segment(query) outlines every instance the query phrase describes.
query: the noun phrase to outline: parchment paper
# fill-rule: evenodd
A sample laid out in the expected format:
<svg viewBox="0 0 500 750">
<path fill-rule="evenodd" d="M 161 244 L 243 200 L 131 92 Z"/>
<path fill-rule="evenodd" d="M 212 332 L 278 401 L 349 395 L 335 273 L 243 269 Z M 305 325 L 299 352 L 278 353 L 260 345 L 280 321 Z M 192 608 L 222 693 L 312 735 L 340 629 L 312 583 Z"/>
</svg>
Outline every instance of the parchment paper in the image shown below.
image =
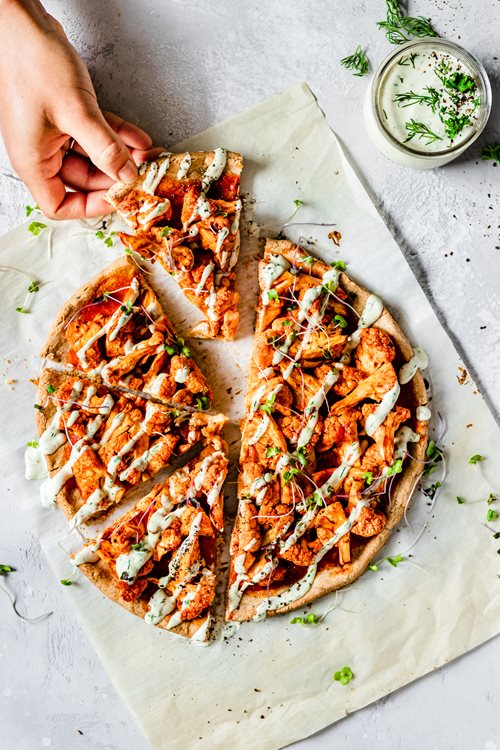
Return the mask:
<svg viewBox="0 0 500 750">
<path fill-rule="evenodd" d="M 456 378 L 460 360 L 395 243 L 355 175 L 308 88 L 303 84 L 181 145 L 187 148 L 211 148 L 221 144 L 245 154 L 243 188 L 256 202 L 251 207 L 259 224 L 283 224 L 291 213 L 295 197 L 305 201 L 295 221 L 332 221 L 343 234 L 340 251 L 327 239 L 328 228 L 290 227 L 289 237 L 317 238 L 316 252 L 326 259 L 344 258 L 353 277 L 381 296 L 414 342 L 429 352 L 434 405 L 447 419 L 444 441 L 448 458 L 448 478 L 432 512 L 425 497 L 417 495 L 408 516 L 409 525 L 395 534 L 386 554 L 403 554 L 407 559 L 395 569 L 385 561 L 337 598 L 334 594 L 313 604 L 318 615 L 337 605 L 320 626 L 308 628 L 290 624 L 290 615 L 243 625 L 233 637 L 202 648 L 150 627 L 101 596 L 83 577 L 65 591 L 103 663 L 155 749 L 189 748 L 271 750 L 306 736 L 398 688 L 481 643 L 498 632 L 500 597 L 495 595 L 498 557 L 492 533 L 484 528 L 493 459 L 500 447 L 500 431 L 471 380 L 460 386 Z M 33 413 L 34 389 L 26 380 L 40 371 L 36 354 L 59 307 L 74 290 L 120 252 L 119 247 L 107 248 L 93 233 L 75 224 L 54 225 L 33 239 L 24 225 L 0 240 L 1 266 L 15 266 L 44 284 L 30 298 L 31 314 L 14 312 L 23 302 L 29 279 L 13 272 L 0 272 L 1 317 L 0 350 L 4 359 L 0 389 L 3 428 L 1 434 L 3 492 L 17 493 L 20 508 L 35 528 L 58 581 L 72 572 L 61 547 L 74 547 L 61 513 L 40 508 L 37 485 L 23 480 L 24 442 L 35 438 Z M 240 336 L 235 343 L 208 342 L 193 344 L 216 391 L 216 405 L 234 420 L 241 416 L 255 305 L 257 244 L 251 231 L 244 239 L 239 275 L 242 321 Z M 151 278 L 180 332 L 197 317 L 172 280 L 157 268 Z M 347 687 L 332 680 L 332 673 L 348 664 L 356 676 Z M 476 452 L 488 456 L 484 464 L 469 466 L 467 458 Z M 408 559 L 406 552 L 427 521 L 427 526 Z M 237 457 L 237 430 L 232 428 L 232 454 Z M 457 505 L 456 495 L 483 502 Z M 235 495 L 233 485 L 228 485 L 228 497 Z"/>
</svg>

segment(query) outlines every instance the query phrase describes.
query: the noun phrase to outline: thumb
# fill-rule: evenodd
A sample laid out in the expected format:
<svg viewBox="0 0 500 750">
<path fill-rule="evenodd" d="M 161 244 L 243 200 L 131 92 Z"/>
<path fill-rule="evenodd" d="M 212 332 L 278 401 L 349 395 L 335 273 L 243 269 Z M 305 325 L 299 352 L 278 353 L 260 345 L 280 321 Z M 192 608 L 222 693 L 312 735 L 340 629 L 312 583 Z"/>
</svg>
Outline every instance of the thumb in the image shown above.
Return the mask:
<svg viewBox="0 0 500 750">
<path fill-rule="evenodd" d="M 132 181 L 136 178 L 138 173 L 137 168 L 128 149 L 123 141 L 114 131 L 106 121 L 100 110 L 97 107 L 79 114 L 74 120 L 69 132 L 88 155 L 93 164 L 115 181 L 127 183 Z"/>
</svg>

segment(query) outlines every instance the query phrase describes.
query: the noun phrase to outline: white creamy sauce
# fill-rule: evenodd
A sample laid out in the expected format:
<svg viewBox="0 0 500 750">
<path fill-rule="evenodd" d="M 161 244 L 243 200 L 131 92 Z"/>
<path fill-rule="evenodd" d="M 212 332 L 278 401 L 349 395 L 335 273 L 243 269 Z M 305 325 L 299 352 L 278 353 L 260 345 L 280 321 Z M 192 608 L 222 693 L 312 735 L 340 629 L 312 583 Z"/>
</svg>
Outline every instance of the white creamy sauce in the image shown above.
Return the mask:
<svg viewBox="0 0 500 750">
<path fill-rule="evenodd" d="M 59 429 L 60 420 L 61 419 L 59 409 L 42 434 L 39 439 L 39 447 L 42 454 L 47 455 L 51 455 L 57 451 L 67 440 L 65 432 Z"/>
<path fill-rule="evenodd" d="M 227 159 L 227 154 L 225 148 L 217 148 L 214 152 L 214 156 L 212 161 L 207 168 L 202 179 L 202 189 L 203 193 L 206 193 L 213 182 L 219 179 L 226 165 Z"/>
<path fill-rule="evenodd" d="M 168 373 L 160 373 L 154 377 L 150 384 L 148 389 L 151 394 L 157 396 L 160 392 L 163 384 L 166 378 L 168 378 Z"/>
<path fill-rule="evenodd" d="M 344 459 L 340 466 L 335 469 L 327 481 L 320 488 L 320 492 L 323 497 L 327 497 L 338 488 L 347 475 L 349 471 L 359 458 L 361 454 L 360 446 L 358 442 L 353 442 L 348 448 Z"/>
<path fill-rule="evenodd" d="M 395 405 L 400 393 L 400 384 L 397 382 L 384 396 L 382 400 L 373 413 L 368 416 L 366 420 L 365 427 L 366 434 L 372 437 L 377 430 L 383 423 Z"/>
<path fill-rule="evenodd" d="M 366 302 L 358 322 L 358 328 L 361 329 L 372 326 L 380 317 L 383 311 L 383 302 L 379 297 L 371 293 Z"/>
<path fill-rule="evenodd" d="M 169 596 L 162 589 L 158 589 L 149 600 L 148 605 L 149 609 L 144 618 L 146 623 L 152 625 L 156 625 L 161 622 L 164 618 L 174 610 L 176 605 L 176 598 L 173 596 Z"/>
<path fill-rule="evenodd" d="M 304 596 L 308 592 L 312 586 L 314 581 L 317 569 L 317 564 L 313 564 L 307 568 L 305 576 L 293 584 L 282 593 L 269 597 L 257 607 L 256 614 L 253 618 L 254 622 L 264 620 L 268 611 L 273 611 L 292 603 Z"/>
<path fill-rule="evenodd" d="M 25 450 L 24 458 L 25 460 L 25 478 L 28 480 L 40 480 L 48 478 L 48 472 L 45 459 L 43 454 L 39 447 L 27 446 Z"/>
<path fill-rule="evenodd" d="M 324 402 L 329 391 L 333 384 L 338 380 L 339 374 L 337 370 L 331 370 L 327 375 L 321 387 L 309 401 L 305 409 L 304 415 L 307 419 L 306 425 L 300 432 L 297 445 L 298 449 L 308 445 L 318 421 L 319 415 L 319 410 Z"/>
<path fill-rule="evenodd" d="M 416 416 L 417 420 L 422 421 L 429 421 L 431 418 L 432 414 L 430 409 L 426 406 L 422 405 L 423 406 L 418 406 L 416 410 Z"/>
<path fill-rule="evenodd" d="M 126 454 L 132 450 L 136 442 L 145 434 L 143 430 L 139 429 L 135 435 L 130 438 L 124 446 L 120 449 L 116 455 L 112 457 L 108 463 L 107 468 L 107 473 L 114 477 L 117 473 L 117 469 L 123 458 Z"/>
<path fill-rule="evenodd" d="M 97 562 L 100 558 L 97 552 L 100 546 L 100 540 L 97 540 L 95 543 L 85 546 L 74 555 L 69 561 L 76 567 L 83 564 L 89 564 Z"/>
<path fill-rule="evenodd" d="M 270 289 L 274 281 L 275 281 L 288 270 L 291 266 L 287 259 L 280 255 L 271 255 L 268 262 L 261 271 L 262 287 L 266 290 Z"/>
<path fill-rule="evenodd" d="M 184 156 L 179 165 L 179 168 L 177 174 L 177 180 L 180 180 L 186 177 L 192 162 L 191 156 L 189 152 L 185 152 Z"/>
<path fill-rule="evenodd" d="M 249 444 L 252 445 L 258 442 L 264 435 L 270 423 L 270 419 L 268 415 L 264 414 L 258 427 L 255 431 L 252 437 L 249 441 Z"/>
<path fill-rule="evenodd" d="M 274 371 L 273 367 L 269 367 L 264 369 L 259 373 L 258 379 L 267 379 L 273 375 Z"/>
<path fill-rule="evenodd" d="M 148 167 L 142 186 L 143 191 L 152 195 L 154 194 L 159 184 L 165 175 L 169 167 L 171 154 L 166 154 L 164 159 L 159 166 L 156 162 L 152 162 Z"/>
<path fill-rule="evenodd" d="M 401 367 L 399 371 L 399 381 L 402 385 L 410 382 L 418 370 L 423 370 L 427 368 L 428 364 L 428 354 L 420 347 L 415 347 L 413 351 L 413 355 L 408 362 Z"/>
<path fill-rule="evenodd" d="M 139 224 L 146 225 L 153 220 L 165 214 L 169 210 L 170 206 L 170 202 L 167 200 L 158 203 L 154 206 L 146 213 L 141 213 Z"/>
<path fill-rule="evenodd" d="M 217 256 L 220 252 L 223 244 L 225 240 L 229 234 L 229 230 L 227 227 L 223 227 L 217 234 L 217 240 L 216 244 L 215 253 Z M 222 267 L 225 267 L 227 260 L 227 253 L 226 255 L 225 262 L 221 263 Z"/>
<path fill-rule="evenodd" d="M 239 227 L 240 220 L 242 208 L 242 203 L 241 199 L 237 199 L 235 206 L 235 216 L 233 222 L 231 226 L 231 234 L 236 235 L 238 231 Z"/>
<path fill-rule="evenodd" d="M 85 441 L 86 439 L 82 438 L 73 445 L 69 459 L 61 469 L 51 477 L 47 478 L 42 484 L 40 488 L 40 492 L 41 502 L 44 507 L 53 507 L 56 503 L 56 499 L 57 495 L 64 485 L 72 475 L 72 467 L 88 447 Z"/>
<path fill-rule="evenodd" d="M 183 366 L 177 370 L 174 377 L 174 381 L 179 384 L 184 384 L 189 376 L 190 372 L 189 368 L 185 366 Z"/>
<path fill-rule="evenodd" d="M 399 459 L 404 457 L 408 450 L 408 443 L 412 442 L 417 444 L 420 440 L 420 435 L 407 426 L 403 426 L 396 432 L 395 439 L 395 449 L 394 456 L 395 460 Z"/>
<path fill-rule="evenodd" d="M 101 503 L 106 495 L 105 491 L 101 489 L 96 489 L 72 518 L 70 524 L 70 528 L 73 529 L 79 526 L 84 521 L 94 514 L 98 510 L 100 509 Z"/>
<path fill-rule="evenodd" d="M 430 153 L 455 147 L 468 137 L 480 116 L 474 101 L 478 95 L 477 82 L 474 90 L 460 96 L 457 90 L 446 88 L 438 73 L 447 80 L 456 73 L 473 77 L 471 72 L 462 61 L 447 52 L 434 51 L 431 44 L 420 48 L 418 53 L 413 58 L 413 64 L 404 64 L 410 58 L 403 53 L 386 72 L 381 85 L 380 96 L 383 125 L 396 140 L 419 152 Z M 451 116 L 470 119 L 452 140 L 446 130 L 446 120 Z M 411 132 L 405 125 L 413 120 L 424 125 L 435 137 L 420 137 L 418 133 L 408 141 Z M 427 97 L 422 101 L 417 101 L 413 98 L 408 98 L 408 94 Z M 446 66 L 446 73 L 439 70 L 441 65 Z M 437 100 L 432 106 L 434 96 Z"/>
<path fill-rule="evenodd" d="M 110 424 L 107 428 L 103 434 L 99 443 L 101 446 L 107 443 L 115 431 L 123 421 L 125 416 L 124 412 L 120 412 L 113 417 Z"/>
<path fill-rule="evenodd" d="M 151 459 L 158 451 L 161 447 L 161 443 L 159 441 L 158 443 L 149 448 L 131 462 L 129 466 L 120 473 L 119 477 L 120 481 L 126 481 L 132 473 L 133 471 L 137 470 L 141 472 L 146 469 Z"/>
<path fill-rule="evenodd" d="M 130 307 L 130 313 L 121 311 L 122 304 L 110 319 L 117 323 L 115 327 L 111 326 L 109 327 L 112 329 L 108 339 L 111 341 L 115 340 L 122 327 L 127 324 L 131 317 L 132 313 L 132 308 Z M 139 281 L 135 276 L 132 280 L 130 288 L 132 292 L 124 300 L 123 304 L 129 306 L 133 305 L 139 295 Z M 117 321 L 114 320 L 115 316 L 118 311 L 122 312 Z"/>
<path fill-rule="evenodd" d="M 204 292 L 205 285 L 208 279 L 212 273 L 215 267 L 211 262 L 204 267 L 199 283 L 195 289 L 195 293 L 198 297 L 203 290 Z"/>
<path fill-rule="evenodd" d="M 205 620 L 194 634 L 191 639 L 193 641 L 198 641 L 202 642 L 207 640 L 208 631 L 211 623 L 211 618 L 209 613 Z"/>
</svg>

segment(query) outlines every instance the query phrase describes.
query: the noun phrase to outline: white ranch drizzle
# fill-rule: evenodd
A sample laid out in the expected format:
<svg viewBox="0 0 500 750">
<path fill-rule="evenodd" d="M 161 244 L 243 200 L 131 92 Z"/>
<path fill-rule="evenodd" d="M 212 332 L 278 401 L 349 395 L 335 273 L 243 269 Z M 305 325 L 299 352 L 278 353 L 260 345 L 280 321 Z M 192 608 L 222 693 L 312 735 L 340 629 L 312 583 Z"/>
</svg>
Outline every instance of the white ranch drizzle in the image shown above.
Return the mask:
<svg viewBox="0 0 500 750">
<path fill-rule="evenodd" d="M 171 154 L 167 153 L 159 167 L 157 162 L 152 162 L 148 168 L 142 186 L 142 190 L 147 193 L 154 195 L 156 189 L 166 173 L 169 167 Z"/>
<path fill-rule="evenodd" d="M 269 597 L 257 607 L 256 614 L 252 619 L 255 621 L 260 621 L 265 619 L 268 611 L 273 611 L 294 602 L 306 594 L 312 586 L 315 578 L 317 568 L 317 564 L 313 564 L 308 567 L 305 576 L 293 584 L 282 593 Z"/>
<path fill-rule="evenodd" d="M 107 494 L 103 489 L 97 488 L 90 496 L 80 508 L 70 521 L 70 529 L 73 529 L 77 527 L 85 520 L 95 513 L 99 507 L 101 502 Z"/>
<path fill-rule="evenodd" d="M 256 575 L 249 579 L 246 574 L 238 576 L 229 589 L 228 594 L 228 607 L 229 611 L 232 611 L 238 607 L 244 592 L 249 585 L 259 583 L 269 576 L 277 565 L 278 561 L 271 558 L 268 561 Z"/>
<path fill-rule="evenodd" d="M 242 203 L 241 199 L 238 199 L 235 204 L 235 216 L 233 222 L 231 226 L 231 234 L 236 235 L 238 231 L 242 207 Z"/>
<path fill-rule="evenodd" d="M 263 289 L 262 296 L 262 304 L 265 305 L 269 304 L 269 300 L 268 291 L 271 287 L 273 283 L 291 267 L 291 265 L 288 260 L 281 255 L 271 255 L 268 262 L 261 271 L 261 276 Z"/>
<path fill-rule="evenodd" d="M 111 330 L 110 340 L 114 340 L 119 331 L 130 318 L 130 314 L 123 313 L 120 305 L 106 323 L 94 335 L 89 338 L 81 348 L 76 351 L 76 355 L 84 367 L 87 365 L 86 353 L 100 337 L 106 334 Z M 139 284 L 138 280 L 135 276 L 132 280 L 130 288 L 132 292 L 131 298 L 127 301 L 131 304 L 137 299 L 139 288 Z M 115 323 L 117 328 L 112 330 Z M 97 367 L 93 374 L 97 374 Z"/>
<path fill-rule="evenodd" d="M 226 238 L 229 234 L 229 230 L 227 227 L 223 227 L 217 234 L 217 238 L 215 252 L 216 256 L 220 252 L 223 244 Z M 227 253 L 225 253 L 225 260 L 227 262 Z M 225 267 L 225 262 L 220 264 Z"/>
<path fill-rule="evenodd" d="M 125 455 L 130 451 L 131 451 L 137 441 L 145 434 L 142 428 L 139 428 L 136 434 L 131 437 L 124 446 L 120 449 L 116 455 L 112 457 L 108 463 L 107 468 L 108 474 L 115 478 L 118 466 Z"/>
<path fill-rule="evenodd" d="M 139 222 L 141 225 L 147 224 L 152 220 L 166 213 L 170 207 L 170 203 L 167 199 L 166 201 L 160 202 L 153 206 L 150 211 L 145 213 L 141 212 Z"/>
<path fill-rule="evenodd" d="M 218 459 L 225 456 L 221 451 L 215 451 L 203 459 L 196 475 L 193 481 L 194 488 L 198 491 L 201 490 L 208 471 L 211 465 Z M 223 476 L 215 482 L 213 486 L 206 495 L 209 507 L 212 507 L 219 495 L 224 480 Z"/>
<path fill-rule="evenodd" d="M 417 420 L 422 421 L 428 421 L 430 420 L 432 415 L 431 411 L 427 406 L 423 405 L 417 407 L 416 412 L 416 416 Z"/>
<path fill-rule="evenodd" d="M 259 373 L 258 378 L 261 379 L 266 379 L 271 376 L 273 375 L 274 371 L 273 367 L 269 367 L 264 369 Z"/>
<path fill-rule="evenodd" d="M 101 543 L 101 540 L 97 540 L 97 541 L 91 544 L 86 545 L 73 556 L 69 561 L 76 567 L 77 567 L 83 564 L 89 564 L 97 562 L 100 559 L 97 553 Z"/>
<path fill-rule="evenodd" d="M 308 402 L 303 415 L 307 418 L 307 422 L 305 426 L 301 431 L 298 438 L 297 447 L 299 449 L 307 446 L 311 439 L 314 430 L 317 424 L 319 416 L 319 411 L 330 389 L 338 379 L 339 375 L 338 371 L 332 369 L 327 374 L 322 385 L 315 394 Z"/>
<path fill-rule="evenodd" d="M 56 499 L 57 495 L 65 483 L 72 475 L 72 467 L 89 446 L 86 442 L 86 438 L 82 438 L 74 444 L 71 451 L 70 458 L 58 472 L 44 481 L 40 488 L 40 492 L 41 502 L 44 507 L 53 507 L 56 503 Z"/>
<path fill-rule="evenodd" d="M 66 442 L 66 433 L 60 429 L 61 416 L 61 412 L 67 412 L 71 407 L 72 403 L 80 394 L 83 388 L 83 384 L 80 380 L 76 380 L 73 386 L 68 402 L 61 407 L 60 402 L 56 400 L 56 413 L 42 434 L 39 439 L 39 447 L 41 452 L 45 455 L 51 455 Z"/>
<path fill-rule="evenodd" d="M 413 351 L 413 355 L 408 362 L 401 367 L 399 371 L 399 381 L 402 385 L 410 382 L 418 370 L 422 370 L 428 367 L 428 354 L 420 347 L 415 347 Z"/>
<path fill-rule="evenodd" d="M 212 161 L 207 168 L 202 179 L 202 190 L 205 194 L 213 182 L 219 179 L 227 163 L 227 151 L 223 148 L 216 148 L 214 152 L 214 156 Z"/>
<path fill-rule="evenodd" d="M 211 618 L 210 613 L 208 613 L 205 620 L 194 634 L 191 639 L 193 641 L 199 641 L 203 642 L 203 641 L 207 640 L 207 636 L 209 628 L 211 624 Z"/>
<path fill-rule="evenodd" d="M 213 271 L 215 267 L 213 263 L 210 263 L 205 266 L 203 271 L 199 283 L 195 289 L 195 293 L 198 297 L 202 291 L 204 291 L 205 284 Z"/>
<path fill-rule="evenodd" d="M 190 373 L 190 371 L 188 367 L 184 365 L 176 371 L 174 378 L 174 381 L 179 384 L 184 384 L 186 381 Z"/>
<path fill-rule="evenodd" d="M 114 416 L 109 426 L 103 434 L 99 443 L 101 446 L 108 442 L 110 438 L 117 428 L 122 422 L 125 416 L 124 412 L 120 412 Z"/>
<path fill-rule="evenodd" d="M 48 472 L 45 459 L 43 454 L 38 447 L 26 446 L 24 457 L 25 461 L 25 478 L 28 480 L 40 480 L 48 478 Z"/>
<path fill-rule="evenodd" d="M 258 427 L 249 441 L 248 441 L 250 446 L 258 442 L 263 436 L 267 430 L 270 423 L 270 417 L 266 414 L 264 414 Z"/>
<path fill-rule="evenodd" d="M 341 358 L 341 362 L 345 363 L 350 361 L 352 351 L 358 346 L 362 330 L 373 325 L 379 318 L 383 311 L 383 303 L 381 299 L 372 293 L 367 299 L 358 322 L 357 330 L 349 337 L 349 341 L 344 353 Z"/>
<path fill-rule="evenodd" d="M 397 381 L 394 386 L 385 394 L 382 400 L 373 413 L 368 416 L 366 420 L 365 427 L 366 434 L 372 437 L 377 430 L 383 423 L 395 405 L 400 393 L 400 386 Z"/>
<path fill-rule="evenodd" d="M 153 395 L 159 395 L 164 381 L 168 377 L 168 373 L 160 373 L 155 376 L 148 387 L 148 391 Z"/>
<path fill-rule="evenodd" d="M 161 448 L 161 443 L 158 442 L 132 461 L 130 465 L 120 473 L 119 477 L 120 481 L 126 481 L 133 471 L 137 470 L 141 472 L 145 470 L 151 459 Z"/>
<path fill-rule="evenodd" d="M 186 177 L 192 162 L 191 156 L 189 152 L 185 152 L 184 156 L 179 165 L 177 176 L 177 180 L 180 180 Z"/>
</svg>

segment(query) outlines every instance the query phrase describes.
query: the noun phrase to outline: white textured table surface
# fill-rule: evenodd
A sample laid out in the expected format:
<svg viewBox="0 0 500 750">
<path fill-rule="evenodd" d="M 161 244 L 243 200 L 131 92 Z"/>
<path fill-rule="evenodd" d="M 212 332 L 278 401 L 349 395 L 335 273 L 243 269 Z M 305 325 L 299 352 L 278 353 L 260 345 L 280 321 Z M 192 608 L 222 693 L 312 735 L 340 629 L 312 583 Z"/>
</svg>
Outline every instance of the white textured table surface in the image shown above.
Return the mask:
<svg viewBox="0 0 500 750">
<path fill-rule="evenodd" d="M 374 24 L 384 16 L 383 0 L 335 2 L 328 0 L 216 0 L 122 0 L 50 1 L 47 8 L 64 23 L 69 36 L 90 66 L 102 105 L 149 129 L 156 141 L 167 146 L 237 113 L 304 79 L 309 83 L 416 274 L 492 406 L 500 413 L 498 374 L 500 367 L 500 241 L 498 235 L 500 167 L 478 160 L 482 141 L 500 139 L 500 67 L 497 55 L 500 4 L 450 0 L 410 2 L 413 15 L 430 15 L 440 34 L 465 45 L 482 60 L 490 74 L 495 102 L 486 137 L 456 162 L 440 170 L 421 173 L 399 169 L 377 153 L 366 136 L 361 117 L 361 100 L 367 83 L 339 67 L 338 60 L 363 43 L 374 66 L 388 53 L 390 46 Z M 0 749 L 31 750 L 43 746 L 64 750 L 146 750 L 147 746 L 134 720 L 112 686 L 76 621 L 36 542 L 19 516 L 14 497 L 2 497 L 1 560 L 16 567 L 14 585 L 31 616 L 53 609 L 54 615 L 41 625 L 25 625 L 17 619 L 4 599 L 0 599 Z M 500 750 L 500 642 L 499 638 L 296 746 L 307 750 L 327 748 L 403 750 Z M 28 197 L 2 150 L 0 154 L 0 233 L 22 221 Z M 245 750 L 244 737 L 233 746 Z M 169 749 L 178 750 L 173 737 Z"/>
</svg>

